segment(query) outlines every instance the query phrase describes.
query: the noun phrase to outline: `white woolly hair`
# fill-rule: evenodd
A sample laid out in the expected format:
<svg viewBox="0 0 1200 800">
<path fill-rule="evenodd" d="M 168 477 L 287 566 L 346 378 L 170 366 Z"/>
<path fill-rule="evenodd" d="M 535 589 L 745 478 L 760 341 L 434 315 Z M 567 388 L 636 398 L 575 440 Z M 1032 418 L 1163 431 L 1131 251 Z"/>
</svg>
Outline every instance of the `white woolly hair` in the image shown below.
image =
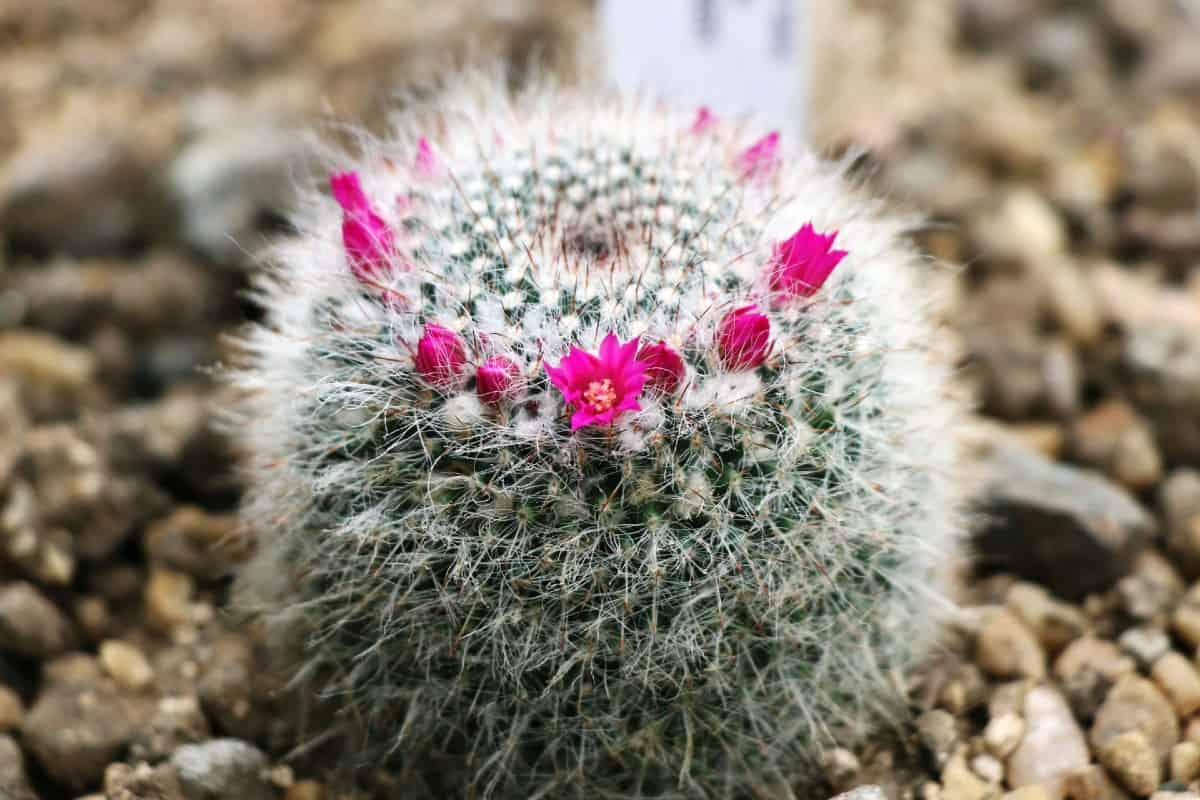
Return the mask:
<svg viewBox="0 0 1200 800">
<path fill-rule="evenodd" d="M 802 785 L 814 757 L 835 738 L 850 744 L 906 709 L 898 677 L 927 653 L 943 618 L 942 571 L 953 560 L 964 526 L 964 484 L 957 475 L 964 408 L 952 391 L 946 340 L 932 320 L 941 282 L 905 240 L 911 222 L 890 217 L 832 166 L 784 137 L 777 169 L 745 178 L 736 159 L 763 134 L 748 121 L 722 120 L 705 132 L 692 131 L 693 115 L 646 101 L 539 86 L 512 97 L 494 80 L 474 73 L 399 116 L 392 138 L 358 137 L 358 154 L 330 153 L 330 170 L 357 170 L 377 212 L 398 235 L 392 271 L 369 286 L 351 274 L 341 237 L 342 211 L 323 189 L 309 191 L 293 218 L 299 234 L 280 244 L 256 291 L 267 320 L 246 333 L 244 363 L 229 372 L 242 400 L 229 422 L 248 452 L 245 518 L 260 546 L 238 585 L 292 655 L 295 680 L 338 710 L 363 762 L 419 765 L 432 753 L 461 759 L 453 793 L 474 797 L 737 797 Z M 688 374 L 674 397 L 645 397 L 613 426 L 570 430 L 570 409 L 544 372 L 575 346 L 591 351 L 609 333 L 667 343 L 684 357 Z M 412 353 L 428 322 L 459 332 L 471 366 L 500 353 L 520 365 L 519 392 L 497 408 L 478 402 L 468 369 L 458 386 L 434 390 L 415 372 Z M 760 297 L 773 246 L 810 222 L 849 254 L 815 296 L 779 305 Z M 754 301 L 771 322 L 772 355 L 756 370 L 730 371 L 716 357 L 715 327 L 728 312 Z M 413 160 L 422 136 L 432 144 L 434 163 Z"/>
</svg>

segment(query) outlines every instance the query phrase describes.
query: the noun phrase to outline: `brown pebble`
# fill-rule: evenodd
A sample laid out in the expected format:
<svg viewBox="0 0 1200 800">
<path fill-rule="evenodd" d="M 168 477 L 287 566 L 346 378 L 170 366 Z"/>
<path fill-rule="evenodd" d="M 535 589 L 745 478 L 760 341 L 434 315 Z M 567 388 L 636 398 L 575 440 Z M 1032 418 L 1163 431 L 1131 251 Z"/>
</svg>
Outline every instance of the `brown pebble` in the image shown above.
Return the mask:
<svg viewBox="0 0 1200 800">
<path fill-rule="evenodd" d="M 0 686 L 0 732 L 6 732 L 20 727 L 24 719 L 25 713 L 24 704 L 18 694 L 7 686 Z"/>
<path fill-rule="evenodd" d="M 1161 783 L 1161 766 L 1158 758 L 1145 735 L 1138 730 L 1131 730 L 1111 739 L 1101 747 L 1098 754 L 1101 762 L 1124 787 L 1138 796 L 1149 796 Z"/>
<path fill-rule="evenodd" d="M 938 706 L 955 716 L 960 716 L 966 712 L 968 705 L 968 699 L 966 687 L 961 680 L 951 680 L 943 687 L 938 697 Z"/>
<path fill-rule="evenodd" d="M 89 639 L 95 641 L 103 638 L 107 632 L 111 621 L 111 615 L 107 603 L 102 596 L 94 595 L 85 595 L 78 600 L 75 607 L 75 614 L 80 626 Z"/>
<path fill-rule="evenodd" d="M 1053 423 L 1029 422 L 1031 423 L 1014 424 L 1007 426 L 1009 431 L 1033 449 L 1052 459 L 1057 459 L 1062 451 L 1065 437 L 1062 427 Z"/>
<path fill-rule="evenodd" d="M 9 584 L 0 590 L 0 650 L 11 652 L 24 657 L 45 660 L 69 649 L 73 638 L 70 623 L 58 608 L 41 592 L 30 583 L 20 581 Z"/>
<path fill-rule="evenodd" d="M 1136 672 L 1136 666 L 1130 658 L 1124 655 L 1116 644 L 1110 641 L 1092 636 L 1085 636 L 1071 643 L 1060 655 L 1054 665 L 1054 672 L 1060 680 L 1067 680 L 1085 668 L 1097 672 L 1109 680 L 1115 680 L 1124 675 Z"/>
<path fill-rule="evenodd" d="M 1179 724 L 1173 707 L 1152 682 L 1136 675 L 1126 675 L 1111 689 L 1097 713 L 1090 734 L 1092 745 L 1098 750 L 1103 748 L 1113 739 L 1127 732 L 1136 730 L 1145 736 L 1158 760 L 1165 761 L 1171 749 L 1179 739 Z"/>
<path fill-rule="evenodd" d="M 141 651 L 132 645 L 118 640 L 107 640 L 99 646 L 99 659 L 106 672 L 120 685 L 128 689 L 137 690 L 145 687 L 152 681 L 154 674 L 149 663 Z"/>
<path fill-rule="evenodd" d="M 1200 582 L 1192 586 L 1176 609 L 1172 618 L 1172 629 L 1193 648 L 1200 646 Z"/>
<path fill-rule="evenodd" d="M 1171 780 L 1187 784 L 1200 777 L 1200 745 L 1191 741 L 1184 741 L 1177 744 L 1172 748 L 1169 759 Z"/>
<path fill-rule="evenodd" d="M 1127 800 L 1128 794 L 1115 784 L 1104 769 L 1097 765 L 1093 764 L 1068 774 L 1063 778 L 1063 800 Z"/>
<path fill-rule="evenodd" d="M 998 678 L 1010 678 L 1023 677 L 1039 679 L 1046 675 L 1046 656 L 1036 637 L 1015 615 L 1004 609 L 999 609 L 990 614 L 979 633 L 976 644 L 975 660 L 986 673 Z"/>
<path fill-rule="evenodd" d="M 1179 469 L 1172 473 L 1162 484 L 1159 492 L 1160 502 L 1166 518 L 1166 541 L 1169 552 L 1178 562 L 1182 571 L 1190 577 L 1200 576 L 1200 471 L 1192 469 Z"/>
<path fill-rule="evenodd" d="M 145 591 L 145 608 L 148 622 L 162 633 L 171 633 L 175 628 L 188 623 L 192 620 L 191 600 L 194 589 L 192 578 L 184 573 L 156 566 L 151 572 Z"/>
<path fill-rule="evenodd" d="M 1191 716 L 1195 711 L 1200 710 L 1200 675 L 1186 657 L 1176 651 L 1170 651 L 1155 661 L 1151 669 L 1151 676 L 1174 706 L 1180 718 L 1185 719 Z"/>
<path fill-rule="evenodd" d="M 285 800 L 324 800 L 325 794 L 324 787 L 321 783 L 311 780 L 305 780 L 294 783 L 287 791 Z"/>
<path fill-rule="evenodd" d="M 1005 599 L 1006 606 L 1036 635 L 1043 646 L 1050 652 L 1057 652 L 1084 633 L 1086 620 L 1082 612 L 1074 606 L 1056 600 L 1042 587 L 1026 582 L 1017 582 L 1009 590 Z"/>
<path fill-rule="evenodd" d="M 826 780 L 836 791 L 843 791 L 855 785 L 862 766 L 854 753 L 844 748 L 833 748 L 823 753 L 820 760 L 821 769 Z"/>
</svg>

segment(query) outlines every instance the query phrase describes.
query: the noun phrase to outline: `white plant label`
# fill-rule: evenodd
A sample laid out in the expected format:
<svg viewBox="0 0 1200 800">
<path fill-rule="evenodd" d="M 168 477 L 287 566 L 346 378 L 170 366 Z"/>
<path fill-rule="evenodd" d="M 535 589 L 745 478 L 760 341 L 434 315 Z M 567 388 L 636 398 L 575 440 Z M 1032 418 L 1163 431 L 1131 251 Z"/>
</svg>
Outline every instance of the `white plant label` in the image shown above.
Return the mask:
<svg viewBox="0 0 1200 800">
<path fill-rule="evenodd" d="M 600 13 L 609 81 L 621 90 L 645 92 L 676 103 L 707 105 L 720 116 L 752 113 L 774 125 L 802 132 L 809 63 L 807 0 L 601 0 Z"/>
</svg>

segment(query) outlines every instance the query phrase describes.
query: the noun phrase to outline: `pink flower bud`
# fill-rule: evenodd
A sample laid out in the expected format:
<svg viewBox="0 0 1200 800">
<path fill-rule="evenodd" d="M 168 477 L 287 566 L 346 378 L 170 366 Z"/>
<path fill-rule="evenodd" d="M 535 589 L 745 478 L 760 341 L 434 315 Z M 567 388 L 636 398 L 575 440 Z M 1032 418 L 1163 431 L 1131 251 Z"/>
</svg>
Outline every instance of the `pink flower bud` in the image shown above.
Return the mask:
<svg viewBox="0 0 1200 800">
<path fill-rule="evenodd" d="M 812 296 L 825 282 L 846 255 L 847 251 L 831 249 L 838 232 L 826 235 L 818 234 L 810 223 L 806 223 L 793 236 L 775 245 L 769 276 L 770 291 L 787 298 Z"/>
<path fill-rule="evenodd" d="M 343 210 L 342 234 L 344 247 L 352 273 L 361 281 L 373 282 L 390 269 L 391 259 L 396 250 L 394 235 L 387 223 L 376 213 L 362 188 L 358 174 L 354 172 L 332 174 L 330 182 L 334 197 Z"/>
<path fill-rule="evenodd" d="M 774 175 L 779 166 L 779 157 L 778 153 L 780 138 L 779 131 L 774 131 L 763 137 L 746 149 L 735 159 L 734 166 L 742 180 L 768 178 Z"/>
<path fill-rule="evenodd" d="M 495 405 L 499 403 L 513 391 L 516 381 L 520 374 L 520 368 L 514 361 L 504 356 L 495 356 L 488 359 L 476 369 L 476 390 L 479 397 L 484 403 Z"/>
<path fill-rule="evenodd" d="M 451 388 L 458 379 L 465 365 L 466 359 L 463 341 L 455 332 L 434 323 L 430 323 L 425 326 L 423 335 L 418 342 L 414 360 L 415 369 L 430 384 L 439 388 Z"/>
<path fill-rule="evenodd" d="M 637 359 L 646 364 L 647 387 L 668 395 L 674 393 L 682 382 L 686 369 L 682 358 L 663 341 L 643 347 L 637 355 Z"/>
<path fill-rule="evenodd" d="M 696 116 L 690 128 L 690 133 L 700 135 L 708 131 L 718 123 L 718 118 L 713 114 L 708 106 L 702 106 L 698 108 Z"/>
<path fill-rule="evenodd" d="M 428 139 L 422 135 L 418 141 L 416 154 L 414 158 L 414 170 L 416 174 L 424 178 L 432 178 L 439 174 L 441 167 L 440 161 Z"/>
<path fill-rule="evenodd" d="M 764 363 L 768 356 L 771 348 L 769 319 L 763 314 L 758 312 L 755 304 L 736 309 L 729 314 L 719 323 L 716 335 L 717 352 L 722 364 L 728 369 L 735 371 L 753 369 Z"/>
</svg>

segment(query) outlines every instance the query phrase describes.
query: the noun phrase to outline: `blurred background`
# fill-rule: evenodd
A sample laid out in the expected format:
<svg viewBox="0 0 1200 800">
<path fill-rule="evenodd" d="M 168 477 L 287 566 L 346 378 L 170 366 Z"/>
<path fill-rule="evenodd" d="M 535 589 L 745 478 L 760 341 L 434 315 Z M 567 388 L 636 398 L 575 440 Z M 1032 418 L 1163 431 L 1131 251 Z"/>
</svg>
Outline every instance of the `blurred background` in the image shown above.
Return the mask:
<svg viewBox="0 0 1200 800">
<path fill-rule="evenodd" d="M 259 314 L 243 293 L 264 242 L 287 233 L 289 194 L 308 157 L 301 131 L 344 138 L 348 123 L 383 133 L 397 91 L 422 84 L 455 59 L 498 56 L 518 85 L 533 63 L 570 81 L 599 81 L 595 12 L 590 0 L 0 0 L 0 797 L 179 797 L 179 753 L 198 758 L 216 797 L 311 799 L 345 794 L 313 757 L 284 762 L 290 738 L 271 705 L 278 678 L 261 668 L 255 630 L 234 625 L 225 609 L 229 570 L 246 554 L 232 515 L 239 493 L 232 446 L 208 428 L 216 392 L 208 367 L 221 361 L 226 333 Z M 924 215 L 916 241 L 929 256 L 957 266 L 947 329 L 963 339 L 963 375 L 976 389 L 985 423 L 1028 446 L 1025 456 L 991 463 L 990 524 L 976 542 L 982 565 L 1002 569 L 971 580 L 968 602 L 1009 609 L 915 682 L 914 699 L 926 723 L 901 750 L 831 755 L 830 791 L 871 779 L 892 796 L 982 800 L 991 789 L 1044 782 L 1051 746 L 978 764 L 936 755 L 949 730 L 965 742 L 1006 680 L 1052 676 L 1074 714 L 1067 740 L 1092 722 L 1121 670 L 1079 667 L 1119 656 L 1145 672 L 1172 646 L 1190 657 L 1200 641 L 1200 600 L 1183 594 L 1200 572 L 1200 87 L 1200 1 L 1173 0 L 810 0 L 812 61 L 807 119 L 814 145 L 830 155 L 850 154 L 854 172 L 899 208 Z M 1199 741 L 1200 673 L 1158 679 L 1170 699 L 1184 680 L 1197 698 L 1157 748 Z M 1084 770 L 1098 755 L 1083 753 L 1061 769 Z M 1077 640 L 1098 648 L 1062 662 Z"/>
</svg>

